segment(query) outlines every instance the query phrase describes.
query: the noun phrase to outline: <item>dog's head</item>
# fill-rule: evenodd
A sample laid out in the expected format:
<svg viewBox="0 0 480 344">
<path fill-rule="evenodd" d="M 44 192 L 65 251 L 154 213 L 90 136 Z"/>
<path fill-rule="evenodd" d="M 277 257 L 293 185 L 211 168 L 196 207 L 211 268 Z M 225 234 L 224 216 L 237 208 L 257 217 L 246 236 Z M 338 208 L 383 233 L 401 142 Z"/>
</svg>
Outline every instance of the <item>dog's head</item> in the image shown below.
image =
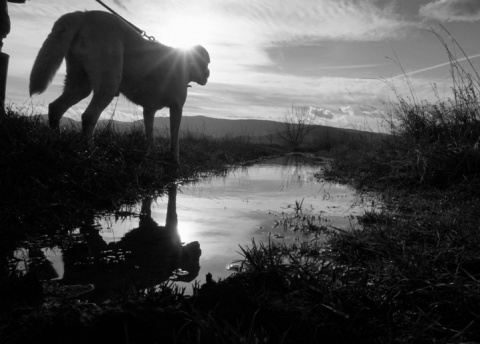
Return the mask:
<svg viewBox="0 0 480 344">
<path fill-rule="evenodd" d="M 208 66 L 210 62 L 210 57 L 207 51 L 204 47 L 200 45 L 196 45 L 191 49 L 189 58 L 190 66 L 190 80 L 199 84 L 203 86 L 207 83 L 210 72 Z"/>
</svg>

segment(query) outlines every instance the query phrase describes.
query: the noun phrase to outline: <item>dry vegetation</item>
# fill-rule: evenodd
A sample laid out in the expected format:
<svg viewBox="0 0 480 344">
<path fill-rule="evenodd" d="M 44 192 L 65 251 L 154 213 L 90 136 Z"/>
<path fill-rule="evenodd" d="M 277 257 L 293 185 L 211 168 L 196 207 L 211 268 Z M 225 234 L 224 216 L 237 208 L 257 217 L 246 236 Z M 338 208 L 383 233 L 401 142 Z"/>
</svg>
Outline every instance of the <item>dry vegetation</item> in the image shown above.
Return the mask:
<svg viewBox="0 0 480 344">
<path fill-rule="evenodd" d="M 270 343 L 476 343 L 480 337 L 480 211 L 480 146 L 479 77 L 467 73 L 453 60 L 454 97 L 435 104 L 400 99 L 394 111 L 391 135 L 382 139 L 344 147 L 329 167 L 326 177 L 355 185 L 361 192 L 376 191 L 384 204 L 383 211 L 367 212 L 352 231 L 338 231 L 304 216 L 299 203 L 284 221 L 293 221 L 312 237 L 311 242 L 302 245 L 258 244 L 240 248 L 244 256 L 241 272 L 221 282 L 209 280 L 202 286 L 196 285 L 194 295 L 188 297 L 168 283 L 155 290 L 130 295 L 98 305 L 82 301 L 65 300 L 45 302 L 41 286 L 30 281 L 26 289 L 23 277 L 3 287 L 3 296 L 22 293 L 21 306 L 2 318 L 0 332 L 6 343 L 20 342 L 34 336 L 40 341 L 81 342 Z M 49 139 L 49 135 L 35 132 L 43 125 L 9 115 L 3 121 L 26 121 L 0 134 L 1 146 L 14 144 L 22 150 L 1 151 L 2 194 L 8 189 L 17 205 L 38 193 L 48 196 L 53 179 L 68 190 L 80 182 L 92 185 L 91 192 L 115 194 L 117 186 L 104 184 L 91 177 L 92 173 L 109 175 L 108 170 L 134 170 L 137 176 L 146 175 L 145 183 L 158 182 L 148 171 L 155 169 L 160 180 L 168 180 L 168 164 L 160 152 L 158 160 L 149 158 L 147 153 L 129 149 L 119 141 L 111 145 L 113 133 L 100 133 L 99 148 L 93 155 L 71 143 L 76 137 Z M 220 165 L 260 155 L 255 147 L 253 156 L 237 155 L 206 139 L 188 146 L 184 142 L 182 151 L 204 160 L 213 155 Z M 56 168 L 38 173 L 43 167 L 31 154 L 53 164 Z M 190 165 L 184 175 L 205 171 L 186 158 Z M 133 195 L 144 187 L 140 177 L 127 195 Z M 327 242 L 315 240 L 317 234 L 328 235 Z M 142 148 L 139 134 L 132 133 L 132 138 Z M 119 179 L 131 182 L 131 177 L 120 174 Z M 16 183 L 15 188 L 5 181 L 6 176 Z M 4 199 L 2 206 L 16 212 Z M 109 198 L 99 194 L 94 200 Z M 32 203 L 34 215 L 40 216 Z M 78 173 L 82 178 L 69 178 Z"/>
</svg>

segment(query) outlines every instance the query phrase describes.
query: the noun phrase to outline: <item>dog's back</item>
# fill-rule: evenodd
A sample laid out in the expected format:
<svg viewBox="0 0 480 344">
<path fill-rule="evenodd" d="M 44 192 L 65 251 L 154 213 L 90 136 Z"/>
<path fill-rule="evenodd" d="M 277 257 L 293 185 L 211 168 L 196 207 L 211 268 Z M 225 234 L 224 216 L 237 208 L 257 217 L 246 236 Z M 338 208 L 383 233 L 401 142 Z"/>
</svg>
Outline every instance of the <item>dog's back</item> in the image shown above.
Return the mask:
<svg viewBox="0 0 480 344">
<path fill-rule="evenodd" d="M 94 48 L 96 42 L 100 44 L 106 41 L 115 41 L 137 39 L 142 37 L 118 17 L 109 13 L 101 11 L 88 11 L 86 12 L 75 12 L 66 14 L 59 18 L 54 24 L 51 32 L 43 44 L 38 54 L 33 66 L 30 77 L 30 95 L 44 92 L 52 80 L 59 67 L 79 35 L 85 38 L 82 43 L 89 45 L 76 50 L 74 53 L 88 53 L 88 50 Z"/>
</svg>

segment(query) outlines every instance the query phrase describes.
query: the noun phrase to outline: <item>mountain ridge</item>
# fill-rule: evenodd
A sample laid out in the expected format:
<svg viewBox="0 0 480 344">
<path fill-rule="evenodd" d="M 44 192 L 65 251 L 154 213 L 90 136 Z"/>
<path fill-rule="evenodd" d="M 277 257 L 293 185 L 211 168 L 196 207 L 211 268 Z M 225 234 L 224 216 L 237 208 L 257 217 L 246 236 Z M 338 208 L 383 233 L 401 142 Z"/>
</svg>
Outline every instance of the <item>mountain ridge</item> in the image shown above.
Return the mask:
<svg viewBox="0 0 480 344">
<path fill-rule="evenodd" d="M 278 143 L 271 134 L 275 132 L 275 127 L 279 122 L 270 120 L 252 119 L 222 119 L 203 116 L 183 116 L 180 131 L 181 135 L 186 133 L 196 135 L 221 136 L 229 135 L 232 136 L 247 136 L 251 137 L 257 141 L 263 142 Z M 305 137 L 305 143 L 316 145 L 334 145 L 350 141 L 359 137 L 370 139 L 388 134 L 377 133 L 346 128 L 339 128 L 320 125 L 313 125 L 316 127 Z M 103 127 L 111 123 L 115 129 L 123 132 L 128 131 L 137 126 L 143 127 L 143 119 L 131 122 L 125 122 L 114 120 L 106 120 L 102 119 L 98 121 L 98 127 Z M 168 135 L 169 129 L 169 117 L 156 117 L 154 121 L 154 129 L 161 135 Z M 80 122 L 64 116 L 61 121 L 61 126 L 70 125 L 80 126 Z M 40 115 L 44 120 L 48 120 L 48 115 Z"/>
</svg>

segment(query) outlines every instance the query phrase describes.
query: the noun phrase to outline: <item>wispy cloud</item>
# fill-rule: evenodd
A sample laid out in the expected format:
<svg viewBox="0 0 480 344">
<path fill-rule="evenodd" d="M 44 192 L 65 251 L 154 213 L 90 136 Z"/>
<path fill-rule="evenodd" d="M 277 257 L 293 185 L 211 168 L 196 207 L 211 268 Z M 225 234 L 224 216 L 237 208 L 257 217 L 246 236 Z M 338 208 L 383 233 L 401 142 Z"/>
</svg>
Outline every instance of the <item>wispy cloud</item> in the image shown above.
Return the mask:
<svg viewBox="0 0 480 344">
<path fill-rule="evenodd" d="M 394 77 L 395 78 L 414 75 L 433 70 L 447 66 L 449 66 L 454 62 L 461 62 L 474 59 L 480 57 L 480 54 L 476 54 L 470 56 L 457 59 L 455 59 L 455 61 L 450 62 L 446 62 L 428 67 L 400 74 Z"/>
<path fill-rule="evenodd" d="M 472 22 L 473 21 L 480 21 L 480 0 L 437 0 L 422 6 L 419 11 L 420 15 L 429 19 L 434 19 L 445 22 L 462 21 Z"/>
<path fill-rule="evenodd" d="M 227 1 L 223 0 L 217 4 L 226 15 L 239 17 L 248 22 L 256 30 L 262 30 L 262 36 L 270 40 L 301 42 L 330 39 L 379 41 L 385 39 L 397 38 L 404 35 L 406 30 L 415 25 L 395 13 L 395 1 L 389 1 L 386 5 L 380 6 L 380 1 L 370 0 L 359 1 L 343 0 L 307 0 L 299 2 L 289 1 L 279 2 L 275 0 L 266 0 L 262 1 L 250 0 L 240 2 L 231 0 Z"/>
<path fill-rule="evenodd" d="M 364 64 L 362 65 L 357 65 L 337 66 L 328 66 L 311 68 L 305 69 L 306 71 L 325 70 L 335 70 L 354 69 L 374 68 L 384 66 L 387 64 Z"/>
</svg>

